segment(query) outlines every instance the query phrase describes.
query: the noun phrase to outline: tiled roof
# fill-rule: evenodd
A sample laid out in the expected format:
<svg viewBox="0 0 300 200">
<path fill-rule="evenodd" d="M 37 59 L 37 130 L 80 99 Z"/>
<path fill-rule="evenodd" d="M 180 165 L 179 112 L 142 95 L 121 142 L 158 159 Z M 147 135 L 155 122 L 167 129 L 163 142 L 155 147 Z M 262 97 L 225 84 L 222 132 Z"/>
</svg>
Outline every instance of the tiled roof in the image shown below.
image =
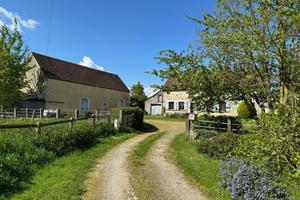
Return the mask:
<svg viewBox="0 0 300 200">
<path fill-rule="evenodd" d="M 89 68 L 84 66 L 61 60 L 32 52 L 33 56 L 38 63 L 44 73 L 48 78 L 76 83 L 103 88 L 121 91 L 126 92 L 130 92 L 126 86 L 123 82 L 118 75 L 98 70 Z"/>
</svg>

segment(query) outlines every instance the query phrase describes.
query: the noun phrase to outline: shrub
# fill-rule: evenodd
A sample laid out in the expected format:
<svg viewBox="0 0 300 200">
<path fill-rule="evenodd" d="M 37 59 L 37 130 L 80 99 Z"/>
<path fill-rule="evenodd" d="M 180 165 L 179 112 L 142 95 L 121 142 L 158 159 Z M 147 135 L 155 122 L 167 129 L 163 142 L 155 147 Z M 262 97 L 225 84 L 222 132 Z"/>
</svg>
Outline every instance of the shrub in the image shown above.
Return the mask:
<svg viewBox="0 0 300 200">
<path fill-rule="evenodd" d="M 143 110 L 138 107 L 122 107 L 118 108 L 115 108 L 111 109 L 112 117 L 113 120 L 118 119 L 120 111 L 122 110 L 123 114 L 123 120 L 122 125 L 125 127 L 122 127 L 126 129 L 126 126 L 128 129 L 128 127 L 136 130 L 140 130 L 143 126 L 144 117 L 144 113 Z"/>
<path fill-rule="evenodd" d="M 243 160 L 238 160 L 232 159 L 228 161 L 223 161 L 221 167 L 221 187 L 228 189 L 231 194 L 232 199 L 236 200 L 237 199 L 255 200 L 258 199 L 264 200 L 271 199 L 277 200 L 282 199 L 290 199 L 287 191 L 279 186 L 274 184 L 271 177 L 268 175 L 261 169 L 255 166 L 250 164 Z"/>
<path fill-rule="evenodd" d="M 84 121 L 80 121 L 75 123 L 72 131 L 70 131 L 68 124 L 43 127 L 41 132 L 38 136 L 34 129 L 24 129 L 2 130 L 1 129 L 0 136 L 0 200 L 2 195 L 8 195 L 20 189 L 24 184 L 28 182 L 35 171 L 35 169 L 54 159 L 59 156 L 78 148 L 86 147 L 97 141 L 99 137 L 105 137 L 116 134 L 116 132 L 111 124 L 97 123 L 95 128 L 90 122 Z"/>
<path fill-rule="evenodd" d="M 234 152 L 235 156 L 251 161 L 255 160 L 259 166 L 267 165 L 266 171 L 267 170 L 275 176 L 279 176 L 284 174 L 291 178 L 299 180 L 300 178 L 300 109 L 298 108 L 279 106 L 273 113 L 267 114 L 261 114 L 259 121 L 260 128 L 256 134 L 252 134 L 240 142 L 240 143 Z"/>
<path fill-rule="evenodd" d="M 226 158 L 229 154 L 237 145 L 239 136 L 235 134 L 229 133 L 222 133 L 224 134 L 219 133 L 219 135 L 206 139 L 200 140 L 198 149 L 200 153 L 203 153 L 209 155 L 210 157 L 217 158 L 222 158 L 220 159 Z"/>
<path fill-rule="evenodd" d="M 241 102 L 238 107 L 237 110 L 238 116 L 242 118 L 249 118 L 250 116 L 250 112 L 248 107 L 246 103 L 245 102 Z"/>
<path fill-rule="evenodd" d="M 197 135 L 196 138 L 197 139 L 209 139 L 220 134 L 219 132 L 212 130 L 200 129 L 196 129 L 195 131 Z"/>
</svg>

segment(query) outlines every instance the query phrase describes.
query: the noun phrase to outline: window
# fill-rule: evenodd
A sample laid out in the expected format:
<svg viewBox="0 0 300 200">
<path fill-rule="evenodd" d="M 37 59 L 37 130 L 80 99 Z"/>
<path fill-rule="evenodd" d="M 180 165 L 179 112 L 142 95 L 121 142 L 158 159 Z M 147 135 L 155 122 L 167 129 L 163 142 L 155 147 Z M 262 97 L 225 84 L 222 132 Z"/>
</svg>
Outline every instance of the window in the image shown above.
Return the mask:
<svg viewBox="0 0 300 200">
<path fill-rule="evenodd" d="M 108 110 L 108 103 L 104 102 L 102 105 L 102 110 Z"/>
<path fill-rule="evenodd" d="M 162 95 L 158 95 L 158 102 L 162 102 Z"/>
<path fill-rule="evenodd" d="M 82 98 L 81 97 L 80 104 L 80 111 L 84 113 L 90 112 L 89 111 L 89 102 L 88 98 L 84 98 L 86 97 Z"/>
<path fill-rule="evenodd" d="M 180 110 L 184 110 L 185 108 L 184 109 L 185 105 L 184 107 L 184 102 L 179 102 L 179 106 L 178 109 Z"/>
<path fill-rule="evenodd" d="M 174 110 L 174 102 L 169 102 L 168 104 L 169 108 L 168 106 L 169 110 Z"/>
<path fill-rule="evenodd" d="M 125 101 L 121 100 L 119 101 L 117 106 L 119 107 L 123 107 L 124 106 L 124 102 Z"/>
</svg>

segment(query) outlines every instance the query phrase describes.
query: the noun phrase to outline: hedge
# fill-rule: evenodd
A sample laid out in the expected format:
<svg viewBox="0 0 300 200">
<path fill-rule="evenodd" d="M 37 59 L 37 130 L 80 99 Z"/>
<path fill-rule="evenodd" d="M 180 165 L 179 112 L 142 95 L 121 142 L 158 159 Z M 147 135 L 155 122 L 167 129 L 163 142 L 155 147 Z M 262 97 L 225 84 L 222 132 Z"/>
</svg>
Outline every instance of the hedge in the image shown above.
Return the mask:
<svg viewBox="0 0 300 200">
<path fill-rule="evenodd" d="M 23 188 L 30 180 L 38 168 L 60 156 L 79 148 L 85 148 L 98 141 L 102 137 L 116 134 L 112 125 L 105 123 L 96 123 L 96 128 L 93 127 L 92 123 L 85 121 L 75 122 L 73 131 L 71 131 L 67 124 L 51 126 L 43 128 L 41 134 L 37 135 L 34 129 L 23 129 L 1 130 L 0 135 L 0 198 L 11 194 Z"/>
<path fill-rule="evenodd" d="M 144 111 L 138 107 L 120 107 L 118 108 L 112 108 L 111 111 L 111 115 L 113 120 L 118 119 L 120 111 L 122 110 L 124 119 L 123 120 L 122 125 L 123 127 L 121 128 L 131 128 L 137 130 L 138 130 L 142 129 L 143 125 L 144 117 Z"/>
</svg>

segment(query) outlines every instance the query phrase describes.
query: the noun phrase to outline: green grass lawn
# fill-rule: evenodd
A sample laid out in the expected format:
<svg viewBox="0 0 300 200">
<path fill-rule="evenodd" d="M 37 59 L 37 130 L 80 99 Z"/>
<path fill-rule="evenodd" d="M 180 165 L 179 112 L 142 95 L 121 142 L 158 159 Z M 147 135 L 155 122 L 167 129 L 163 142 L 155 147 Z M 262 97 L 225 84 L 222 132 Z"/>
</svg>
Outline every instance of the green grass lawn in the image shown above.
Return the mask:
<svg viewBox="0 0 300 200">
<path fill-rule="evenodd" d="M 152 120 L 160 120 L 175 121 L 185 121 L 186 119 L 185 117 L 181 116 L 167 116 L 155 115 L 157 116 L 149 115 L 145 115 L 144 119 L 145 117 L 146 121 L 147 119 Z"/>
<path fill-rule="evenodd" d="M 94 146 L 89 149 L 76 151 L 57 159 L 51 163 L 50 163 L 37 172 L 37 173 L 33 178 L 32 183 L 22 192 L 13 196 L 12 195 L 12 199 L 32 200 L 36 199 L 43 200 L 62 200 L 69 199 L 67 200 L 79 199 L 84 189 L 83 187 L 83 183 L 86 177 L 88 170 L 96 164 L 97 159 L 101 157 L 109 150 L 116 145 L 134 136 L 134 134 L 127 134 L 124 135 L 102 139 L 98 144 Z"/>
<path fill-rule="evenodd" d="M 152 178 L 148 176 L 147 170 L 146 167 L 146 157 L 151 148 L 156 141 L 163 136 L 164 133 L 160 133 L 150 136 L 141 142 L 135 147 L 130 156 L 130 166 L 129 168 L 132 174 L 135 176 L 131 178 L 131 182 L 133 186 L 135 193 L 139 199 L 143 200 L 144 199 L 153 199 L 153 195 L 154 195 L 152 188 L 153 188 L 153 183 L 151 182 Z"/>
<path fill-rule="evenodd" d="M 197 152 L 197 147 L 196 143 L 190 140 L 186 140 L 184 134 L 180 134 L 180 135 L 176 137 L 171 144 L 171 150 L 174 156 L 175 156 L 175 160 L 178 166 L 183 169 L 186 176 L 196 185 L 209 197 L 213 199 L 223 200 L 230 199 L 230 194 L 226 190 L 219 188 L 219 178 L 220 160 L 214 160 L 205 155 L 201 154 Z"/>
</svg>

